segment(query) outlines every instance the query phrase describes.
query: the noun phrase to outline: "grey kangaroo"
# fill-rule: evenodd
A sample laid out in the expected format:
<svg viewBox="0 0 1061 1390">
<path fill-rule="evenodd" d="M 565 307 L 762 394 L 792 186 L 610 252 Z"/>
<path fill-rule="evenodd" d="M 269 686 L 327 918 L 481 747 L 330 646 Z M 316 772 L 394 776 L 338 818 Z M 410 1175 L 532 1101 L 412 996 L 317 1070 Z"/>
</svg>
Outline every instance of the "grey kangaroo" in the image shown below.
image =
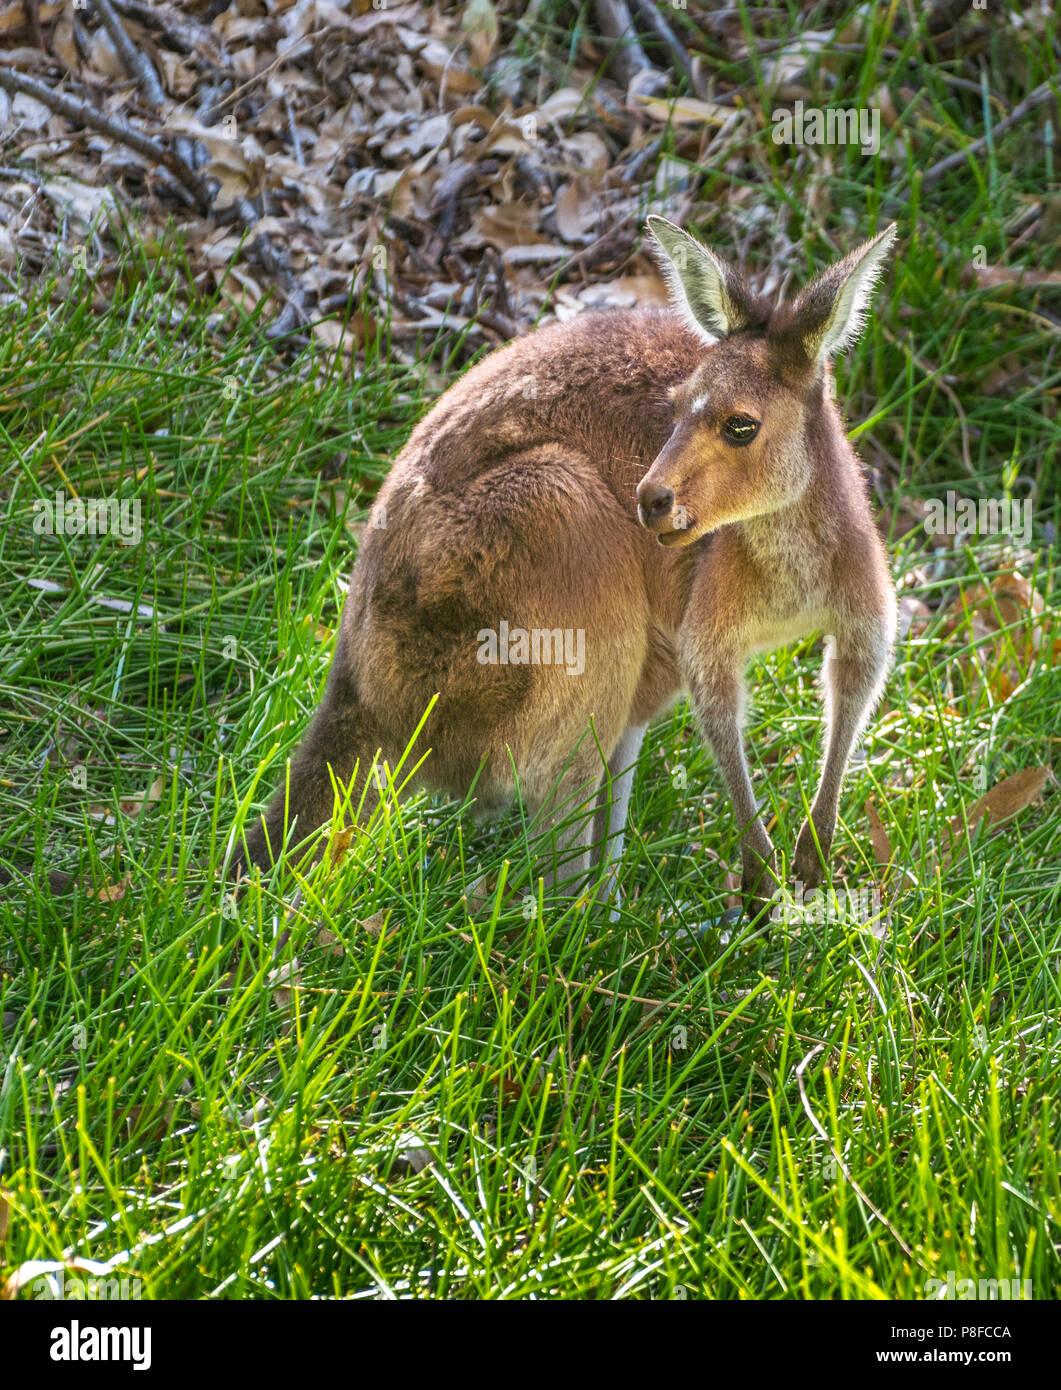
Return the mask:
<svg viewBox="0 0 1061 1390">
<path fill-rule="evenodd" d="M 774 305 L 751 291 L 740 272 L 675 225 L 649 218 L 674 311 L 591 311 L 516 340 L 479 363 L 443 395 L 416 428 L 377 495 L 355 564 L 324 696 L 286 779 L 232 858 L 236 873 L 279 856 L 294 826 L 299 841 L 332 821 L 337 793 L 368 815 L 381 795 L 377 766 L 400 758 L 434 695 L 438 697 L 424 730 L 423 784 L 462 797 L 474 783 L 477 809 L 496 813 L 518 793 L 543 826 L 555 828 L 573 878 L 621 854 L 634 769 L 646 725 L 686 691 L 722 772 L 741 833 L 743 889 L 748 906 L 760 911 L 778 883 L 773 848 L 757 806 L 743 744 L 746 667 L 751 657 L 819 630 L 828 636 L 823 670 L 825 737 L 820 783 L 795 845 L 792 873 L 808 887 L 820 884 L 828 866 L 844 769 L 887 680 L 896 626 L 895 592 L 859 465 L 832 396 L 831 359 L 858 337 L 895 225 L 847 255 L 791 300 Z M 583 800 L 595 808 L 572 827 L 569 809 Z M 560 659 L 581 644 L 582 662 Z"/>
</svg>

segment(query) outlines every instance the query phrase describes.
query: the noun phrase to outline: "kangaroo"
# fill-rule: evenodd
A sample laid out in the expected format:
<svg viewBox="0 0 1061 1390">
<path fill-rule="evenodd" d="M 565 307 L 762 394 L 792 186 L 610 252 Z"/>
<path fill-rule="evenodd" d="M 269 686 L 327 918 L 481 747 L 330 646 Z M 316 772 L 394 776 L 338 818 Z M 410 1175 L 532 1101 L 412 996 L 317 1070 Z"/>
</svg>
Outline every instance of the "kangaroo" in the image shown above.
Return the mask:
<svg viewBox="0 0 1061 1390">
<path fill-rule="evenodd" d="M 746 666 L 752 656 L 820 630 L 828 637 L 823 668 L 825 739 L 819 785 L 795 844 L 792 872 L 807 888 L 819 885 L 827 872 L 845 766 L 885 686 L 896 630 L 895 592 L 859 465 L 833 398 L 831 359 L 858 337 L 880 269 L 896 234 L 894 224 L 829 268 L 793 299 L 775 306 L 751 290 L 739 271 L 669 221 L 649 217 L 673 310 L 588 312 L 510 343 L 484 359 L 444 393 L 412 434 L 377 495 L 354 567 L 324 695 L 287 778 L 232 859 L 236 873 L 278 857 L 293 824 L 300 839 L 331 822 L 339 792 L 365 814 L 381 795 L 374 759 L 395 765 L 437 695 L 426 725 L 425 785 L 461 797 L 474 785 L 477 811 L 497 812 L 518 793 L 543 826 L 552 827 L 577 879 L 621 854 L 635 764 L 647 724 L 686 691 L 721 770 L 741 832 L 742 888 L 748 907 L 761 911 L 778 883 L 774 850 L 757 806 L 743 744 Z M 572 829 L 569 808 L 581 799 L 593 809 Z"/>
</svg>

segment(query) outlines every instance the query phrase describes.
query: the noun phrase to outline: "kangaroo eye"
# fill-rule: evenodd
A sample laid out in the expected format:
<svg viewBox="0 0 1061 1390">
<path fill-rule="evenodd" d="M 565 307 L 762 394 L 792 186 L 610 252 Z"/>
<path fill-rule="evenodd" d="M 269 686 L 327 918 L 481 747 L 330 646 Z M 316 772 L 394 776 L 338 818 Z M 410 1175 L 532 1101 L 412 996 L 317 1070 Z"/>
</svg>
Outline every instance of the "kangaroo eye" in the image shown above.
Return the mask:
<svg viewBox="0 0 1061 1390">
<path fill-rule="evenodd" d="M 722 428 L 723 437 L 730 443 L 736 446 L 746 445 L 752 441 L 759 431 L 760 423 L 748 416 L 742 415 L 734 415 L 726 419 Z"/>
</svg>

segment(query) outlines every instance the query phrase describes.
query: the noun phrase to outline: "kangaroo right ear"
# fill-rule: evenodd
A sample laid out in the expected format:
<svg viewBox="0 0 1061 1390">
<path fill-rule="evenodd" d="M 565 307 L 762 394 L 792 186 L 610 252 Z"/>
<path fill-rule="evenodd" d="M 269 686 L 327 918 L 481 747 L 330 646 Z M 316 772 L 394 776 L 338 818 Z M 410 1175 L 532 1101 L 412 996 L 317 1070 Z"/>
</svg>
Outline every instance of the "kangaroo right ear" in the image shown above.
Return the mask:
<svg viewBox="0 0 1061 1390">
<path fill-rule="evenodd" d="M 658 215 L 650 215 L 646 221 L 660 248 L 656 255 L 668 287 L 673 308 L 697 331 L 711 341 L 742 328 L 748 319 L 748 292 L 739 272 L 680 228 Z"/>
<path fill-rule="evenodd" d="M 818 366 L 854 343 L 862 330 L 876 282 L 896 237 L 897 225 L 892 223 L 880 233 L 851 252 L 838 263 L 830 267 L 798 295 L 792 306 L 792 321 L 809 360 Z"/>
</svg>

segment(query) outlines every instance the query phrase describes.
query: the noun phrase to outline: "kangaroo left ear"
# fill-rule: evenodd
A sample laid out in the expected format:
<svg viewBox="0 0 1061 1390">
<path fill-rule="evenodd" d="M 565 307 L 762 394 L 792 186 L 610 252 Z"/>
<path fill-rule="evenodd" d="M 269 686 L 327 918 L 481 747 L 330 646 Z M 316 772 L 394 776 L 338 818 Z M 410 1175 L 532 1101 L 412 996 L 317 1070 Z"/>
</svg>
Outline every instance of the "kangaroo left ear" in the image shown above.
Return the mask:
<svg viewBox="0 0 1061 1390">
<path fill-rule="evenodd" d="M 658 245 L 657 258 L 667 283 L 673 308 L 709 343 L 746 325 L 751 315 L 749 291 L 738 271 L 683 230 L 658 215 L 647 217 L 647 224 Z"/>
<path fill-rule="evenodd" d="M 811 362 L 820 365 L 855 342 L 862 330 L 873 291 L 884 262 L 897 234 L 897 225 L 893 224 L 826 270 L 793 300 L 787 333 L 797 335 Z"/>
</svg>

